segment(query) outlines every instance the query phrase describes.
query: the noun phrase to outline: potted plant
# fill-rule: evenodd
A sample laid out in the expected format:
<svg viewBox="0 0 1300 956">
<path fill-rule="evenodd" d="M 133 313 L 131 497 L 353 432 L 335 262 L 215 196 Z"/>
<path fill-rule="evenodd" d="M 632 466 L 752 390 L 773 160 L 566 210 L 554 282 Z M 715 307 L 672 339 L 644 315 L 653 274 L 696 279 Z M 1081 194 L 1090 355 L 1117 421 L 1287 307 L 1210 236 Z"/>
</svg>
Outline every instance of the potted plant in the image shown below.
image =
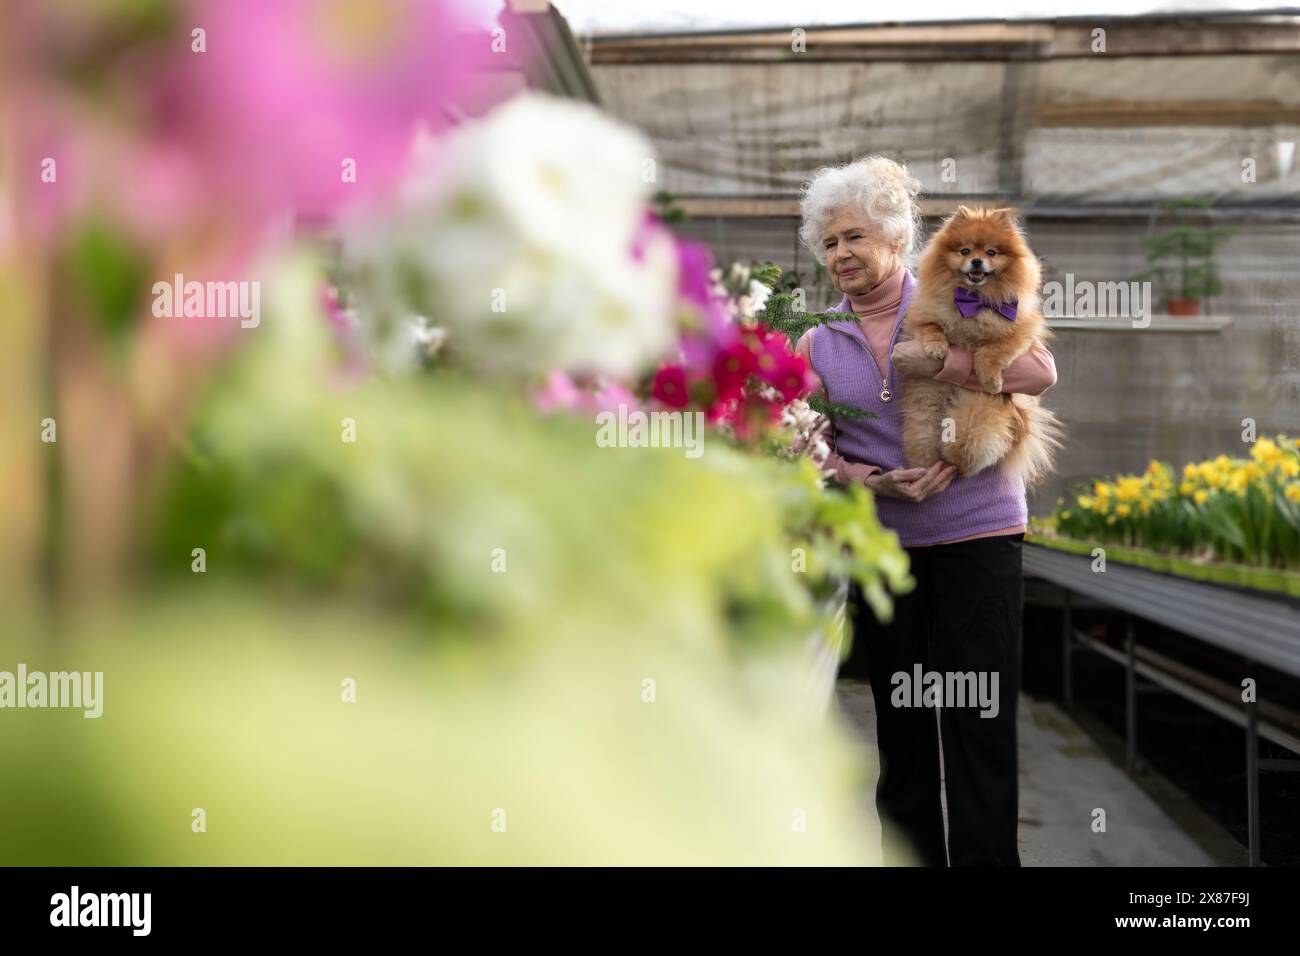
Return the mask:
<svg viewBox="0 0 1300 956">
<path fill-rule="evenodd" d="M 1193 316 L 1200 314 L 1202 301 L 1220 293 L 1222 288 L 1213 256 L 1217 245 L 1235 231 L 1224 227 L 1213 227 L 1197 221 L 1197 211 L 1207 209 L 1214 201 L 1195 197 L 1183 197 L 1162 202 L 1161 206 L 1173 216 L 1173 225 L 1163 231 L 1142 237 L 1150 269 L 1136 278 L 1153 281 L 1159 291 L 1159 307 L 1170 315 Z"/>
</svg>

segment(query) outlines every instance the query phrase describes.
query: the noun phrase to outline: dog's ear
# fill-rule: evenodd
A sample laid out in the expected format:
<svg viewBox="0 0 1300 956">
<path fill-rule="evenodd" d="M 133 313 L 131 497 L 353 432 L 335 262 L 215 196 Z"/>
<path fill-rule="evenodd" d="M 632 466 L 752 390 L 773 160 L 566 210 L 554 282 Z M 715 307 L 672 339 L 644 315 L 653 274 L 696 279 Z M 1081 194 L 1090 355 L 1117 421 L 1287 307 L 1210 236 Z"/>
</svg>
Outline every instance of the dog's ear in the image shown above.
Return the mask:
<svg viewBox="0 0 1300 956">
<path fill-rule="evenodd" d="M 1008 226 L 1015 227 L 1019 227 L 1017 210 L 1011 207 L 1005 207 L 990 210 L 986 214 L 986 219 L 993 221 L 1000 222 Z"/>
<path fill-rule="evenodd" d="M 964 205 L 959 205 L 952 217 L 954 219 L 970 219 L 974 218 L 974 210 Z"/>
</svg>

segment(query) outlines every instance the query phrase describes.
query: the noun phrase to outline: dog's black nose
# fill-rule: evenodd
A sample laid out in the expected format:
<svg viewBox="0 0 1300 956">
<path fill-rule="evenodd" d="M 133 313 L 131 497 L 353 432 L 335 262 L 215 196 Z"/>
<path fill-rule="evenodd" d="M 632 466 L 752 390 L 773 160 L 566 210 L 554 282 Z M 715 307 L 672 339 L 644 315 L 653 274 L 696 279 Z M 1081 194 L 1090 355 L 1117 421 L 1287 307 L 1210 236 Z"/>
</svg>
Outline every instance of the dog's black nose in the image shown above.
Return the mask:
<svg viewBox="0 0 1300 956">
<path fill-rule="evenodd" d="M 978 270 L 982 270 L 983 264 L 980 258 L 975 259 L 971 260 L 971 268 Z"/>
</svg>

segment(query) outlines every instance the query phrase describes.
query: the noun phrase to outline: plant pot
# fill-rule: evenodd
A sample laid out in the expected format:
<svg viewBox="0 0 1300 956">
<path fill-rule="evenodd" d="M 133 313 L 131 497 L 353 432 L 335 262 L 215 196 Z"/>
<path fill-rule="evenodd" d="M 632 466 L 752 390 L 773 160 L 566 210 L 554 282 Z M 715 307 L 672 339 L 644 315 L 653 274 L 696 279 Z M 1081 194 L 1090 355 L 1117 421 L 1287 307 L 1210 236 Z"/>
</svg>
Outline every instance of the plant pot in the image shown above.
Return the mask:
<svg viewBox="0 0 1300 956">
<path fill-rule="evenodd" d="M 1200 313 L 1200 302 L 1198 299 L 1186 298 L 1170 298 L 1167 302 L 1167 312 L 1172 316 L 1198 316 Z"/>
</svg>

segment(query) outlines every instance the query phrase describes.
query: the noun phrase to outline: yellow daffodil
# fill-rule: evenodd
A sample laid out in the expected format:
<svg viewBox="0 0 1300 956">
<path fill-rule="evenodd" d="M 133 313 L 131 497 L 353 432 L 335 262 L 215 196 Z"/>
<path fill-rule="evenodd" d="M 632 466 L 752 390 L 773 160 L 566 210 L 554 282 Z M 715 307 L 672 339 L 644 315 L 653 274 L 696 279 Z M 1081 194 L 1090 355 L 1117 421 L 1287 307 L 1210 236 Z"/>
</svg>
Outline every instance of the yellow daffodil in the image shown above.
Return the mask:
<svg viewBox="0 0 1300 956">
<path fill-rule="evenodd" d="M 1182 481 L 1179 486 L 1179 493 L 1184 496 L 1191 495 L 1196 489 L 1195 484 L 1190 481 Z"/>
<path fill-rule="evenodd" d="M 1118 517 L 1127 518 L 1131 513 L 1131 506 L 1127 504 L 1119 504 L 1116 508 L 1116 514 Z"/>
<path fill-rule="evenodd" d="M 1080 509 L 1086 511 L 1090 510 L 1094 507 L 1095 500 L 1092 496 L 1079 496 L 1077 499 L 1077 504 Z"/>
<path fill-rule="evenodd" d="M 1267 465 L 1278 461 L 1283 453 L 1272 439 L 1266 438 L 1259 438 L 1251 448 L 1251 455 L 1255 462 Z"/>
<path fill-rule="evenodd" d="M 1294 483 L 1287 486 L 1285 490 L 1285 495 L 1288 500 L 1294 502 L 1300 502 L 1300 483 Z"/>
<path fill-rule="evenodd" d="M 1115 496 L 1118 501 L 1130 501 L 1135 500 L 1140 496 L 1142 489 L 1142 482 L 1140 478 L 1129 476 L 1118 478 Z"/>
<path fill-rule="evenodd" d="M 1183 477 L 1188 480 L 1195 479 L 1198 473 L 1198 466 L 1194 463 L 1187 463 L 1183 470 Z"/>
</svg>

